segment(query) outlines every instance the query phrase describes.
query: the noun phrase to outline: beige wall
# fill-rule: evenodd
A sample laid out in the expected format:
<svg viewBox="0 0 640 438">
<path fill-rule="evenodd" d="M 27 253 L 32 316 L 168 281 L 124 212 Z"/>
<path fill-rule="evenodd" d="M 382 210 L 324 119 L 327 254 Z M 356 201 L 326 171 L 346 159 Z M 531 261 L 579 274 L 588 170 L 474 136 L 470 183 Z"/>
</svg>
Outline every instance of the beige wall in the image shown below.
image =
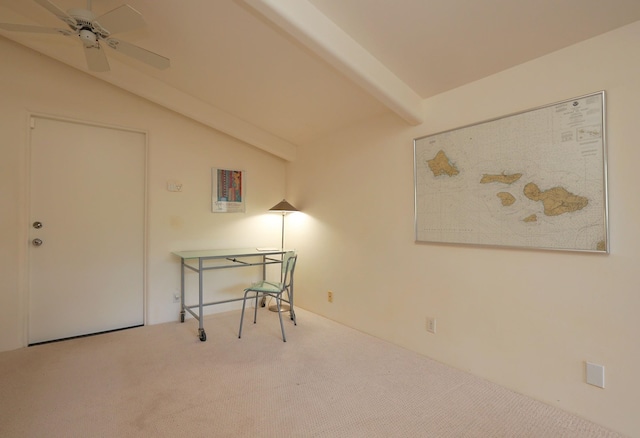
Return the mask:
<svg viewBox="0 0 640 438">
<path fill-rule="evenodd" d="M 640 404 L 640 379 L 634 371 L 640 359 L 639 285 L 640 213 L 637 190 L 640 183 L 637 123 L 640 98 L 640 27 L 638 23 L 425 101 L 426 124 L 410 128 L 393 116 L 377 118 L 300 149 L 298 161 L 288 166 L 287 199 L 305 212 L 287 216 L 287 241 L 301 253 L 296 280 L 298 305 L 633 436 L 640 436 L 640 420 L 635 412 Z M 0 351 L 20 347 L 24 342 L 24 289 L 26 243 L 19 237 L 27 224 L 24 183 L 27 167 L 27 116 L 30 111 L 147 130 L 149 149 L 148 323 L 176 320 L 178 309 L 171 298 L 179 284 L 178 262 L 169 255 L 170 250 L 228 246 L 279 245 L 279 217 L 262 213 L 285 194 L 284 163 L 278 159 L 0 38 L 0 51 L 7 62 L 0 63 L 0 317 Z M 603 89 L 607 91 L 608 117 L 611 255 L 417 244 L 413 243 L 413 138 Z M 209 170 L 216 165 L 243 167 L 248 173 L 248 212 L 244 215 L 214 215 L 209 212 Z M 584 360 L 605 364 L 607 389 L 599 389 L 584 383 Z M 435 336 L 425 331 L 425 316 L 437 317 L 439 331 Z M 181 194 L 167 192 L 164 185 L 172 178 L 185 184 Z M 334 303 L 327 303 L 327 290 L 334 291 Z"/>
<path fill-rule="evenodd" d="M 167 321 L 177 321 L 179 304 L 173 304 L 173 295 L 180 287 L 179 261 L 170 255 L 171 251 L 216 247 L 280 246 L 280 217 L 265 212 L 283 198 L 285 187 L 285 164 L 282 160 L 54 61 L 0 37 L 0 51 L 3 61 L 0 65 L 0 231 L 0 351 L 18 348 L 26 341 L 25 320 L 27 316 L 26 265 L 28 246 L 23 236 L 28 223 L 25 182 L 28 168 L 28 113 L 37 113 L 142 130 L 148 133 L 148 203 L 147 322 L 152 324 Z M 211 183 L 210 170 L 214 165 L 245 170 L 247 178 L 247 212 L 243 214 L 212 214 L 210 203 Z M 256 273 L 249 269 L 216 276 L 225 291 L 240 291 Z M 183 193 L 167 192 L 167 180 L 177 180 L 183 183 Z M 210 282 L 207 288 L 212 299 L 217 299 Z"/>
<path fill-rule="evenodd" d="M 640 436 L 640 377 L 636 370 L 640 359 L 640 270 L 637 263 L 640 250 L 640 203 L 638 198 L 640 153 L 638 130 L 640 95 L 640 22 L 424 101 L 427 123 L 409 128 L 390 115 L 360 124 L 302 149 L 288 172 L 288 197 L 306 214 L 290 217 L 289 236 L 302 254 L 297 272 L 298 304 L 310 310 L 572 412 L 632 436 Z M 605 89 L 608 108 L 608 153 L 611 251 L 610 255 L 439 245 L 415 244 L 413 229 L 413 138 Z M 606 366 L 606 390 L 585 384 L 585 360 Z M 425 316 L 437 317 L 437 335 L 425 332 Z M 327 303 L 327 290 L 334 292 L 334 302 Z"/>
</svg>

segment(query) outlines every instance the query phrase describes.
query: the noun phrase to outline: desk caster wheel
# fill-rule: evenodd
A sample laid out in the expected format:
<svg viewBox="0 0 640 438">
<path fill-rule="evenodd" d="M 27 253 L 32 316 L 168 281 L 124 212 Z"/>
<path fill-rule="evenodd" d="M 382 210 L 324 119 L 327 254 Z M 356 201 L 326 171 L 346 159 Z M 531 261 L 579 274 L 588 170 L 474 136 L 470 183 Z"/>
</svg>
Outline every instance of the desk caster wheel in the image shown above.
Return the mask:
<svg viewBox="0 0 640 438">
<path fill-rule="evenodd" d="M 200 341 L 205 342 L 206 340 L 206 334 L 204 330 L 205 329 L 199 329 L 199 337 Z"/>
<path fill-rule="evenodd" d="M 180 315 L 180 322 L 183 323 L 184 323 L 185 319 L 185 315 L 186 314 L 182 313 Z"/>
</svg>

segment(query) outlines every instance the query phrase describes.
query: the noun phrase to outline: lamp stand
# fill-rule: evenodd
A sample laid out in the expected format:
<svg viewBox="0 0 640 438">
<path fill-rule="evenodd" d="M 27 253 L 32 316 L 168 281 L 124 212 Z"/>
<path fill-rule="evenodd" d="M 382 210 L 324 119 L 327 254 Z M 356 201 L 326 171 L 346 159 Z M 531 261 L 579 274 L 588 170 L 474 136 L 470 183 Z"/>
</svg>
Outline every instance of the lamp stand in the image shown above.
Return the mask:
<svg viewBox="0 0 640 438">
<path fill-rule="evenodd" d="M 285 226 L 285 217 L 286 213 L 284 210 L 282 213 L 282 219 L 281 242 L 281 250 L 284 251 Z M 281 304 L 281 311 L 286 311 L 290 310 L 290 306 L 287 304 Z M 274 304 L 269 306 L 269 310 L 273 312 L 278 312 L 277 305 Z M 284 261 L 284 254 L 281 254 L 281 263 L 285 262 Z M 283 273 L 281 268 L 281 274 L 280 281 L 283 282 Z"/>
<path fill-rule="evenodd" d="M 285 218 L 286 212 L 283 211 L 282 214 L 282 221 L 281 240 L 281 249 L 283 252 L 284 248 L 285 228 Z"/>
</svg>

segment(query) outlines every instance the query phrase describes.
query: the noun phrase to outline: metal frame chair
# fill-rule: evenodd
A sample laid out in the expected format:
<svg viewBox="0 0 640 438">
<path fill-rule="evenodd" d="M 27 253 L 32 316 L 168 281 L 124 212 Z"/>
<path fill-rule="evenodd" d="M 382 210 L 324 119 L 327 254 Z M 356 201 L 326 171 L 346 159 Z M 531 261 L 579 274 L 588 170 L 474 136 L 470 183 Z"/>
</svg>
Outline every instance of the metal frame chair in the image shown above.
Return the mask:
<svg viewBox="0 0 640 438">
<path fill-rule="evenodd" d="M 283 342 L 286 342 L 286 339 L 282 317 L 282 301 L 289 304 L 290 308 L 290 319 L 297 325 L 293 302 L 293 279 L 297 258 L 295 251 L 289 251 L 284 254 L 282 262 L 282 271 L 281 282 L 261 281 L 253 284 L 244 290 L 244 296 L 240 324 L 238 338 L 241 338 L 245 309 L 248 296 L 255 293 L 254 324 L 256 323 L 259 297 L 264 296 L 270 296 L 276 299 L 276 306 L 279 317 L 282 334 Z M 287 292 L 287 299 L 282 298 L 283 292 Z"/>
</svg>

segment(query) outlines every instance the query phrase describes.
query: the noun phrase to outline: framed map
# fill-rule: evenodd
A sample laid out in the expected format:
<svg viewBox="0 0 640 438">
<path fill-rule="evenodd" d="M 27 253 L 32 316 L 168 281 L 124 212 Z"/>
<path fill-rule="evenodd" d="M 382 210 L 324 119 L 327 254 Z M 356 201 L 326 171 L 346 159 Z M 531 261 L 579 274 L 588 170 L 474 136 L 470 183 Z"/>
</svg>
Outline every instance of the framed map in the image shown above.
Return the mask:
<svg viewBox="0 0 640 438">
<path fill-rule="evenodd" d="M 224 213 L 245 212 L 245 172 L 241 170 L 233 170 L 217 168 L 212 168 L 212 213 Z"/>
<path fill-rule="evenodd" d="M 591 94 L 463 127 L 414 139 L 415 242 L 466 244 L 609 253 L 605 117 L 605 92 Z"/>
</svg>

